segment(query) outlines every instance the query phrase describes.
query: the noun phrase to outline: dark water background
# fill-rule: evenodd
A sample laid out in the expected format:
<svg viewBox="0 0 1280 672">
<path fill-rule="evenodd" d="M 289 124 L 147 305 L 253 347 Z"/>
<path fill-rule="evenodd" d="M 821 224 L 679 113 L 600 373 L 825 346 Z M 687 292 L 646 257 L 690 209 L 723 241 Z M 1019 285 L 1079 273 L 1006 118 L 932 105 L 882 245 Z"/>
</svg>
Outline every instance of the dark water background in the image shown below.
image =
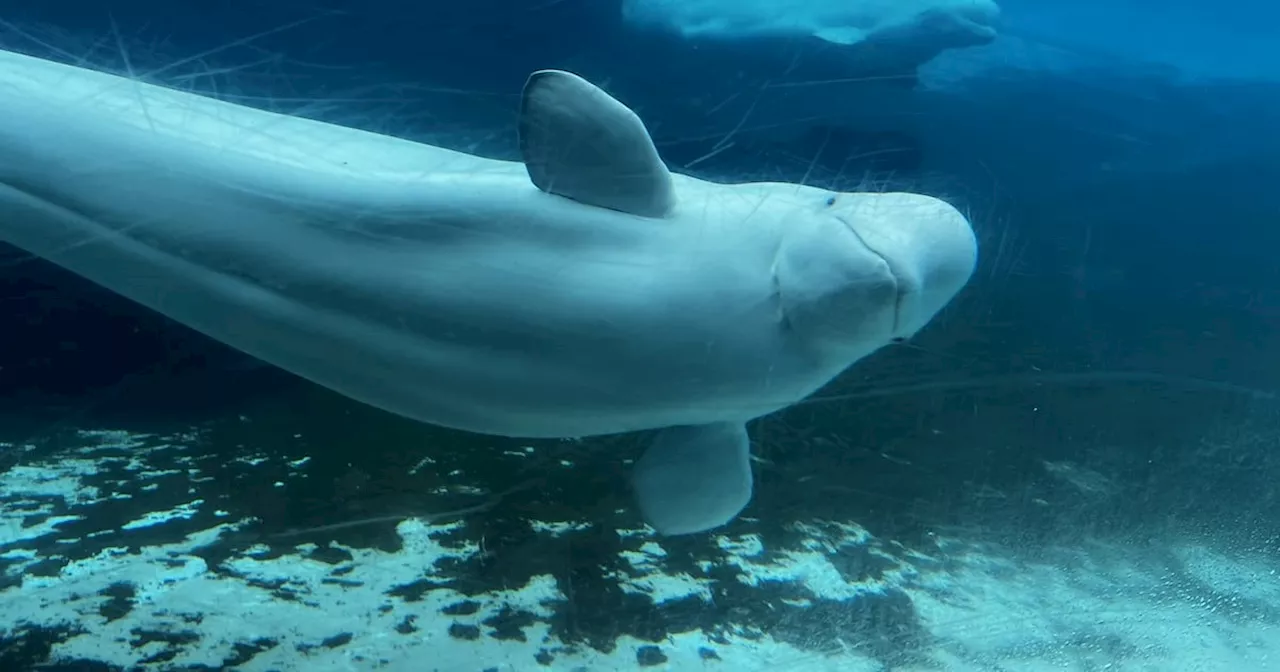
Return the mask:
<svg viewBox="0 0 1280 672">
<path fill-rule="evenodd" d="M 1230 527 L 1262 541 L 1276 532 L 1280 365 L 1280 71 L 1248 57 L 1277 32 L 1280 9 L 1218 7 L 1209 22 L 1200 3 L 1004 3 L 1007 35 L 1062 47 L 1085 65 L 1057 69 L 1029 67 L 1014 48 L 986 60 L 980 73 L 948 88 L 918 90 L 917 62 L 839 58 L 813 44 L 691 45 L 623 29 L 615 0 L 476 0 L 454 3 L 375 0 L 328 8 L 300 1 L 192 3 L 147 0 L 0 2 L 5 47 L 49 56 L 47 43 L 122 68 L 120 44 L 152 69 L 176 61 L 160 78 L 247 64 L 232 73 L 193 80 L 245 101 L 511 158 L 516 94 L 531 69 L 570 68 L 607 85 L 642 114 L 671 165 L 715 178 L 803 181 L 848 189 L 863 183 L 942 194 L 970 212 L 981 239 L 981 266 L 970 287 L 912 348 L 893 348 L 856 367 L 830 391 L 861 393 L 865 398 L 804 405 L 763 422 L 758 434 L 769 461 L 753 511 L 835 512 L 895 532 L 986 515 L 1022 520 L 1027 533 L 1059 536 L 1107 529 L 1136 534 Z M 356 406 L 247 359 L 68 274 L 8 249 L 0 250 L 0 409 L 10 433 L 47 436 L 54 422 L 136 427 L 207 422 L 257 408 L 324 438 L 337 481 L 357 472 L 392 492 L 406 455 L 432 442 L 478 449 L 500 442 L 425 428 Z M 753 118 L 731 151 L 698 162 L 743 120 L 750 96 L 720 107 L 711 104 L 770 83 L 820 82 L 775 94 L 766 119 Z M 1097 502 L 1045 468 L 1044 462 L 1075 464 L 1104 475 L 1124 494 Z M 364 496 L 317 490 L 311 503 L 273 503 L 307 520 Z M 610 488 L 572 489 L 551 489 L 545 506 L 598 507 Z M 352 454 L 349 443 L 371 441 L 385 448 Z M 841 445 L 800 440 L 810 435 L 838 436 Z M 607 482 L 614 455 L 597 455 Z M 376 514 L 380 500 L 373 496 L 356 507 Z"/>
</svg>

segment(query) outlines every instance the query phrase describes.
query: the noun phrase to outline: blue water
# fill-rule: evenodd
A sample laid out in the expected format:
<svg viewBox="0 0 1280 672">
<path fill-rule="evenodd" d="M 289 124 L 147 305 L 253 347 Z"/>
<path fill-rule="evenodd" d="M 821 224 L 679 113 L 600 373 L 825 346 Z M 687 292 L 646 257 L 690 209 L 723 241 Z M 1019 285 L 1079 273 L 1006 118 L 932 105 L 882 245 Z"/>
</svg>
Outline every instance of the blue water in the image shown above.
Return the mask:
<svg viewBox="0 0 1280 672">
<path fill-rule="evenodd" d="M 513 160 L 519 87 L 533 69 L 567 68 L 605 87 L 642 117 L 671 169 L 711 180 L 801 182 L 841 190 L 905 190 L 941 196 L 968 214 L 980 239 L 980 264 L 967 289 L 916 339 L 858 364 L 817 399 L 762 422 L 756 434 L 758 496 L 743 518 L 718 535 L 662 541 L 645 533 L 624 492 L 627 438 L 570 443 L 496 440 L 420 426 L 344 400 L 222 346 L 11 247 L 0 251 L 0 669 L 432 669 L 1267 670 L 1280 659 L 1278 478 L 1280 471 L 1280 166 L 1280 5 L 1270 3 L 1002 0 L 993 37 L 909 24 L 845 45 L 798 33 L 683 35 L 677 26 L 628 23 L 617 0 L 366 1 L 361 3 L 0 0 L 0 49 L 132 75 L 239 103 Z"/>
</svg>

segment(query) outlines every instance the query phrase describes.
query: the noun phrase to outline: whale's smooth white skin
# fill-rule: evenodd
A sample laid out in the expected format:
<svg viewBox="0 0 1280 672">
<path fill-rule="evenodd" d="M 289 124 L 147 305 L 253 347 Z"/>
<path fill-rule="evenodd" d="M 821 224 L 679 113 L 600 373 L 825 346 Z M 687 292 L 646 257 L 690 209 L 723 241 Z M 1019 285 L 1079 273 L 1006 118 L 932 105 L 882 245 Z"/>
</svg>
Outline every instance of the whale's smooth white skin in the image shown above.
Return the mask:
<svg viewBox="0 0 1280 672">
<path fill-rule="evenodd" d="M 953 206 L 923 195 L 840 193 L 787 183 L 718 184 L 669 173 L 637 115 L 575 74 L 536 71 L 525 86 L 519 127 L 523 163 L 492 160 L 364 131 L 254 109 L 90 70 L 0 51 L 0 237 L 224 343 L 354 399 L 424 422 L 481 433 L 526 437 L 571 437 L 663 429 L 636 465 L 633 484 L 640 510 L 659 533 L 674 534 L 708 530 L 732 519 L 750 501 L 752 482 L 745 422 L 802 400 L 860 358 L 923 327 L 968 282 L 977 247 L 969 223 Z"/>
</svg>

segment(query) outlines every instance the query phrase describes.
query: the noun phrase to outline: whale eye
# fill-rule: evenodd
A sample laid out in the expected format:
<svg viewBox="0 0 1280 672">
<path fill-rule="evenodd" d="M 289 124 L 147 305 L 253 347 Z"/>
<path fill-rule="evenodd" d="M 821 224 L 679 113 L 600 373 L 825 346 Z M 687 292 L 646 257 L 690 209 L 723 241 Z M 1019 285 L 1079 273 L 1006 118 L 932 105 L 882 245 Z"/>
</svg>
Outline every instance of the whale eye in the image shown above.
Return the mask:
<svg viewBox="0 0 1280 672">
<path fill-rule="evenodd" d="M 831 207 L 835 205 L 837 201 L 837 197 L 833 195 L 829 197 L 826 201 L 826 206 Z"/>
</svg>

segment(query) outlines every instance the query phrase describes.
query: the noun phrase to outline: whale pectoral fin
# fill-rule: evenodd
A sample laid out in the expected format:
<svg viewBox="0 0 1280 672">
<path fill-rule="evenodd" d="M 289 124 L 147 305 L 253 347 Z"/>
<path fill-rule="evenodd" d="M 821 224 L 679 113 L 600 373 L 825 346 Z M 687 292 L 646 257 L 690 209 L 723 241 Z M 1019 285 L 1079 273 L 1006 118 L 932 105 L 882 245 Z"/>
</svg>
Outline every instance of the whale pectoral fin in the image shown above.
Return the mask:
<svg viewBox="0 0 1280 672">
<path fill-rule="evenodd" d="M 739 423 L 715 423 L 704 425 L 671 427 L 661 431 L 635 465 L 632 481 L 639 508 L 647 522 L 661 534 L 674 535 L 700 532 L 723 525 L 733 519 L 751 500 L 753 484 L 749 451 L 749 442 L 745 426 Z"/>
<path fill-rule="evenodd" d="M 629 108 L 580 76 L 557 70 L 543 70 L 532 73 L 524 87 L 519 123 L 519 144 L 530 179 L 541 190 L 591 205 L 648 217 L 665 217 L 675 204 L 671 175 L 658 153 L 641 119 Z"/>
</svg>

